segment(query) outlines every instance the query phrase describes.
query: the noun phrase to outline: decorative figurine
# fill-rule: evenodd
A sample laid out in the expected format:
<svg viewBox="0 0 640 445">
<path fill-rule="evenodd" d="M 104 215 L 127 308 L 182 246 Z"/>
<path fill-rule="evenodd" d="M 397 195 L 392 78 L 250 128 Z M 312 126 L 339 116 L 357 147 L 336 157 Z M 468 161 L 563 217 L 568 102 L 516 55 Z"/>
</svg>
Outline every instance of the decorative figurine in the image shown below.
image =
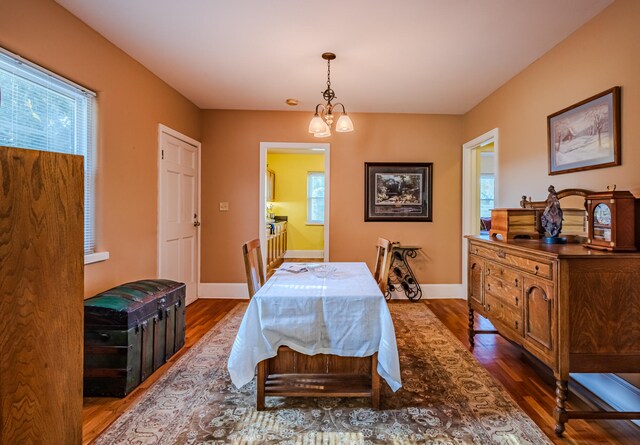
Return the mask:
<svg viewBox="0 0 640 445">
<path fill-rule="evenodd" d="M 561 232 L 562 226 L 563 214 L 557 194 L 553 185 L 550 185 L 548 189 L 549 194 L 546 200 L 546 207 L 541 218 L 541 224 L 548 236 L 543 238 L 543 242 L 551 244 L 557 243 L 561 244 L 566 243 L 566 239 L 558 236 Z"/>
</svg>

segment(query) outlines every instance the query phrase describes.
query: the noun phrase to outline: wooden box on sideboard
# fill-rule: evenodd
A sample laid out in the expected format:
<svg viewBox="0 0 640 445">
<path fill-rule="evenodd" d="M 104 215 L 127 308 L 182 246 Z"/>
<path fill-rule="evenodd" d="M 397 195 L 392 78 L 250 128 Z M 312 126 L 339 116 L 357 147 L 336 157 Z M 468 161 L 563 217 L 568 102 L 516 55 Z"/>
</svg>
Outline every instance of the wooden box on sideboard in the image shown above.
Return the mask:
<svg viewBox="0 0 640 445">
<path fill-rule="evenodd" d="M 510 208 L 498 208 L 491 210 L 491 223 L 490 238 L 498 240 L 504 240 L 516 238 L 540 239 L 539 227 L 536 209 Z"/>
</svg>

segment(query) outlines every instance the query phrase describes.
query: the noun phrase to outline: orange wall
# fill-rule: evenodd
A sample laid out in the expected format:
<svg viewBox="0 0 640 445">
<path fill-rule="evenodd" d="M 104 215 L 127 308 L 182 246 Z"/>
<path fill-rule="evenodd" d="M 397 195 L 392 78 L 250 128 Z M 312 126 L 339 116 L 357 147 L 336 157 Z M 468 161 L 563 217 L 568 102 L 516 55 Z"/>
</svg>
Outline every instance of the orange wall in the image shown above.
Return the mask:
<svg viewBox="0 0 640 445">
<path fill-rule="evenodd" d="M 565 188 L 582 188 L 603 191 L 608 184 L 616 184 L 619 190 L 629 190 L 640 198 L 640 126 L 638 122 L 640 108 L 640 0 L 616 0 L 613 4 L 487 98 L 464 117 L 465 140 L 470 140 L 495 127 L 499 127 L 499 172 L 500 206 L 517 206 L 521 195 L 531 195 L 535 201 L 545 199 L 547 186 L 552 183 L 557 190 Z M 552 176 L 548 176 L 547 133 L 546 116 L 617 85 L 622 87 L 621 104 L 622 162 L 620 166 Z M 627 374 L 622 376 L 640 388 L 640 374 Z"/>
<path fill-rule="evenodd" d="M 200 139 L 200 110 L 141 65 L 61 7 L 51 0 L 0 0 L 0 46 L 13 52 L 98 93 L 97 248 L 110 252 L 111 260 L 85 266 L 85 295 L 89 296 L 126 281 L 156 276 L 157 165 L 158 123 L 162 123 L 195 139 Z"/>
<path fill-rule="evenodd" d="M 640 115 L 640 0 L 618 0 L 609 7 L 487 98 L 464 117 L 465 141 L 470 140 L 494 128 L 499 127 L 499 206 L 518 206 L 521 195 L 532 196 L 534 200 L 545 200 L 548 184 L 553 184 L 557 190 L 571 187 L 602 190 L 609 184 L 617 184 L 618 190 L 629 190 L 640 198 L 640 127 L 637 123 Z M 622 86 L 622 166 L 552 176 L 548 176 L 547 133 L 547 116 L 562 109 L 617 85 Z"/>
<path fill-rule="evenodd" d="M 259 236 L 259 142 L 327 142 L 331 144 L 330 172 L 331 203 L 330 210 L 330 259 L 334 261 L 367 261 L 372 268 L 377 236 L 422 246 L 426 254 L 418 259 L 417 275 L 421 283 L 460 283 L 460 231 L 462 116 L 392 114 L 352 114 L 356 132 L 338 134 L 319 141 L 306 131 L 312 114 L 307 112 L 241 111 L 207 110 L 203 112 L 202 195 L 202 283 L 245 282 L 241 252 L 242 242 Z M 434 162 L 433 223 L 364 222 L 364 161 L 415 162 Z M 220 212 L 217 204 L 222 201 L 230 202 L 229 212 Z"/>
</svg>

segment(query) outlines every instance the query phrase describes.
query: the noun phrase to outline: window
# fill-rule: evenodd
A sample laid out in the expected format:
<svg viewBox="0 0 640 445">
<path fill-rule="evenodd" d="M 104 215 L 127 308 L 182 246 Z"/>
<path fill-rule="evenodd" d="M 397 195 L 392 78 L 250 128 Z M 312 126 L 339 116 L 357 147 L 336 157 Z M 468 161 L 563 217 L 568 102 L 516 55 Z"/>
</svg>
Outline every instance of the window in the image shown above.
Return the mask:
<svg viewBox="0 0 640 445">
<path fill-rule="evenodd" d="M 309 172 L 307 180 L 307 224 L 324 224 L 324 211 L 325 203 L 324 199 L 325 183 L 325 177 L 324 172 Z"/>
<path fill-rule="evenodd" d="M 84 250 L 86 256 L 95 252 L 95 208 L 94 199 L 95 165 L 94 113 L 95 93 L 87 90 L 7 51 L 0 47 L 0 145 L 79 155 L 84 156 Z"/>
<path fill-rule="evenodd" d="M 495 179 L 493 174 L 480 174 L 480 217 L 483 218 L 483 217 L 490 218 L 491 216 L 491 209 L 494 208 L 495 191 L 495 187 L 494 183 Z"/>
</svg>

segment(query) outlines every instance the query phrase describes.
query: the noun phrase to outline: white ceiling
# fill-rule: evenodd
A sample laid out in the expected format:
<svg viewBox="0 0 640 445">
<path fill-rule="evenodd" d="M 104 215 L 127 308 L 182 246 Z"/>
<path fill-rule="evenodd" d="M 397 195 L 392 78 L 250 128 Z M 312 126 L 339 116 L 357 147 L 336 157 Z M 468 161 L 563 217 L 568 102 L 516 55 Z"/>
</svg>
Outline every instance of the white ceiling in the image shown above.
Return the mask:
<svg viewBox="0 0 640 445">
<path fill-rule="evenodd" d="M 460 114 L 467 111 L 610 4 L 610 0 L 194 0 L 55 0 L 203 109 L 291 110 L 284 102 L 287 97 L 300 99 L 297 109 L 310 110 L 322 100 L 321 93 L 326 87 L 326 63 L 320 53 L 332 50 L 338 57 L 332 64 L 332 86 L 340 102 L 344 102 L 349 112 L 435 113 Z"/>
</svg>

